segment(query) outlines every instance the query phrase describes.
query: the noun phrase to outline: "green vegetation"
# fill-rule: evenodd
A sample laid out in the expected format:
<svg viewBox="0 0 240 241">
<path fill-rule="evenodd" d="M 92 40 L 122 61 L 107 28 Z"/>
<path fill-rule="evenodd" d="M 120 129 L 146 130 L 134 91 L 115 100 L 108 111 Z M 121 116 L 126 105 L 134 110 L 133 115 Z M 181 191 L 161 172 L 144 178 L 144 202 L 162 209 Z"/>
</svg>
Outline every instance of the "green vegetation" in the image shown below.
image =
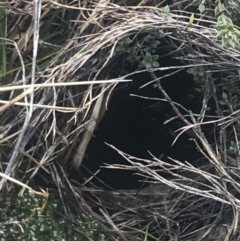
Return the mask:
<svg viewBox="0 0 240 241">
<path fill-rule="evenodd" d="M 76 241 L 87 241 L 91 240 L 98 241 L 107 241 L 106 237 L 98 230 L 100 229 L 97 223 L 90 220 L 83 221 L 79 216 L 73 216 L 72 219 L 62 216 L 64 212 L 60 200 L 52 200 L 48 201 L 30 192 L 26 192 L 22 197 L 18 197 L 12 194 L 2 200 L 0 208 L 0 240 L 3 241 L 11 240 L 32 241 L 44 241 L 48 240 L 57 241 L 71 240 Z"/>
<path fill-rule="evenodd" d="M 126 59 L 129 63 L 133 64 L 138 63 L 140 68 L 150 69 L 159 67 L 159 65 L 158 61 L 159 55 L 155 54 L 154 54 L 161 43 L 161 39 L 165 37 L 165 35 L 160 31 L 156 31 L 156 32 L 149 34 L 146 35 L 146 36 L 139 40 L 132 40 L 128 37 L 118 42 L 118 44 L 115 51 L 124 54 L 126 54 Z"/>
<path fill-rule="evenodd" d="M 236 143 L 235 141 L 231 141 L 230 144 L 229 150 L 233 153 L 235 154 L 239 154 L 239 145 L 240 143 Z"/>
</svg>

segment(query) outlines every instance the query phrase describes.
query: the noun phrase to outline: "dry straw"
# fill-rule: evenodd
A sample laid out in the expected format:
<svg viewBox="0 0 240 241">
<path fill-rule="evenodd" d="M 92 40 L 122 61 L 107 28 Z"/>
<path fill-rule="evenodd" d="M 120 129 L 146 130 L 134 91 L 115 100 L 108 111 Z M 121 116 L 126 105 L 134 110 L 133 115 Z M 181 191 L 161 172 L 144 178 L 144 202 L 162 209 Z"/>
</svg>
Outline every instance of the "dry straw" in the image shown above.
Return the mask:
<svg viewBox="0 0 240 241">
<path fill-rule="evenodd" d="M 239 47 L 226 48 L 217 40 L 216 19 L 196 14 L 193 23 L 189 26 L 189 13 L 183 8 L 189 5 L 189 1 L 179 1 L 170 6 L 171 12 L 166 14 L 161 7 L 167 4 L 156 4 L 152 1 L 144 1 L 132 4 L 136 6 L 126 6 L 124 1 L 100 1 L 96 3 L 87 1 L 71 1 L 65 4 L 61 1 L 46 1 L 18 1 L 3 3 L 8 16 L 20 25 L 29 26 L 19 35 L 15 34 L 15 48 L 9 48 L 11 59 L 0 88 L 1 103 L 0 112 L 0 147 L 2 170 L 6 175 L 16 173 L 19 167 L 24 166 L 25 175 L 21 176 L 21 180 L 27 184 L 38 173 L 47 173 L 49 181 L 55 185 L 68 213 L 73 207 L 82 217 L 91 216 L 98 221 L 111 240 L 217 240 L 231 240 L 237 236 L 240 205 L 239 162 L 228 154 L 229 138 L 231 134 L 238 138 L 239 112 L 231 110 L 225 117 L 217 107 L 215 115 L 210 122 L 215 125 L 216 141 L 210 144 L 201 130 L 201 126 L 207 123 L 206 109 L 210 96 L 214 96 L 216 107 L 219 102 L 217 92 L 218 87 L 213 80 L 213 73 L 231 73 L 234 77 L 239 76 L 240 58 Z M 176 160 L 166 163 L 156 156 L 147 160 L 133 157 L 112 146 L 127 161 L 129 165 L 108 165 L 113 169 L 134 170 L 140 176 L 146 178 L 152 185 L 147 189 L 152 191 L 146 194 L 146 189 L 126 192 L 121 191 L 109 192 L 99 190 L 86 179 L 87 186 L 80 186 L 68 178 L 67 167 L 73 165 L 76 169 L 80 166 L 93 132 L 104 114 L 114 88 L 117 83 L 131 80 L 131 73 L 116 79 L 111 79 L 111 70 L 115 68 L 119 55 L 115 50 L 119 41 L 129 36 L 134 37 L 142 33 L 147 34 L 159 30 L 164 33 L 166 42 L 170 49 L 169 54 L 179 60 L 179 67 L 168 66 L 173 71 L 195 67 L 203 67 L 211 90 L 203 93 L 202 110 L 198 113 L 187 112 L 191 122 L 182 114 L 184 109 L 178 103 L 174 103 L 159 83 L 159 89 L 176 114 L 186 125 L 181 131 L 193 130 L 197 137 L 195 145 L 209 164 L 197 168 L 193 159 L 183 163 Z M 34 55 L 27 67 L 31 66 L 31 70 L 27 70 L 25 79 L 24 59 L 20 58 L 20 66 L 17 62 L 20 51 L 26 53 L 26 46 L 34 34 Z M 50 23 L 56 27 L 63 26 L 62 41 L 55 43 L 50 41 L 57 36 L 49 37 Z M 171 179 L 162 178 L 159 169 L 171 175 Z M 152 80 L 156 81 L 154 70 L 164 70 L 160 67 L 152 70 Z M 1 44 L 7 46 L 8 42 L 1 38 Z M 1 185 L 10 183 L 3 179 Z M 26 24 L 33 19 L 35 24 Z M 45 35 L 41 36 L 41 31 L 45 31 Z M 15 29 L 10 23 L 9 28 Z"/>
</svg>

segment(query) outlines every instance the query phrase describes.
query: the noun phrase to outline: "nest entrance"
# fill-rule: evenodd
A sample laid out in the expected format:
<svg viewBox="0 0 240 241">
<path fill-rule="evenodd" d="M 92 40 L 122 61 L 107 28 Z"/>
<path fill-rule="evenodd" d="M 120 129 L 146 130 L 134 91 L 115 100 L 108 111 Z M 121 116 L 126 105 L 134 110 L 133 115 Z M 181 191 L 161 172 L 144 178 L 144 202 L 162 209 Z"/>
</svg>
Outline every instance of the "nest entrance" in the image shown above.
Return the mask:
<svg viewBox="0 0 240 241">
<path fill-rule="evenodd" d="M 101 167 L 106 164 L 127 164 L 126 160 L 114 150 L 105 143 L 107 143 L 130 155 L 140 158 L 151 158 L 149 152 L 155 156 L 166 160 L 170 157 L 182 161 L 196 160 L 202 156 L 196 150 L 195 144 L 189 139 L 192 138 L 191 133 L 183 134 L 176 143 L 172 147 L 172 144 L 177 134 L 173 132 L 180 128 L 182 124 L 180 120 L 176 118 L 165 125 L 164 122 L 175 116 L 171 106 L 164 100 L 160 91 L 151 84 L 141 88 L 145 84 L 151 81 L 151 76 L 149 72 L 133 74 L 130 78 L 133 80 L 131 83 L 118 85 L 115 89 L 107 110 L 88 146 L 81 170 L 84 177 L 90 177 L 91 174 L 83 167 L 87 167 L 94 174 L 100 167 L 100 171 L 97 176 L 93 181 L 96 185 L 103 185 L 96 179 L 98 178 L 108 185 L 115 189 L 130 189 L 139 188 L 140 185 L 139 180 L 143 180 L 137 175 L 133 175 L 134 171 L 116 170 Z M 171 99 L 182 105 L 187 109 L 192 111 L 198 113 L 200 106 L 199 96 L 194 89 L 194 81 L 191 76 L 184 69 L 176 74 L 162 80 L 161 82 Z M 181 65 L 172 58 L 166 56 L 159 65 L 164 66 Z M 124 70 L 132 74 L 135 71 L 132 66 L 127 66 Z M 158 77 L 165 75 L 173 70 L 167 70 L 162 72 L 158 72 Z M 166 177 L 170 175 L 162 173 Z"/>
</svg>

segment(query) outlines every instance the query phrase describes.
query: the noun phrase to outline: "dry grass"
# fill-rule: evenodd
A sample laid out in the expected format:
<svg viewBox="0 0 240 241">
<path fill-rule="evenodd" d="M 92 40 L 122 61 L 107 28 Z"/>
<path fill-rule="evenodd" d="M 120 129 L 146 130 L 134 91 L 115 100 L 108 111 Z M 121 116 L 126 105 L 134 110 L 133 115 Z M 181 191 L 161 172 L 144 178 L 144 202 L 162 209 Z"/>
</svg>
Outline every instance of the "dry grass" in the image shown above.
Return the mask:
<svg viewBox="0 0 240 241">
<path fill-rule="evenodd" d="M 240 203 L 238 198 L 239 190 L 239 161 L 228 154 L 229 136 L 238 140 L 239 110 L 230 110 L 226 116 L 218 109 L 219 97 L 213 90 L 219 89 L 213 80 L 213 73 L 230 73 L 234 76 L 239 76 L 240 54 L 239 47 L 225 49 L 216 38 L 215 19 L 196 14 L 193 25 L 188 25 L 189 13 L 177 9 L 181 5 L 175 4 L 176 10 L 167 14 L 151 2 L 145 4 L 141 1 L 136 7 L 124 6 L 119 2 L 101 1 L 96 4 L 92 2 L 77 2 L 43 1 L 39 19 L 36 13 L 37 2 L 15 1 L 2 4 L 9 18 L 8 27 L 9 31 L 6 36 L 0 36 L 1 44 L 7 47 L 7 55 L 8 59 L 6 72 L 1 75 L 0 146 L 2 169 L 5 174 L 13 173 L 17 166 L 23 166 L 25 174 L 20 177 L 27 185 L 40 169 L 50 176 L 51 182 L 55 184 L 68 212 L 72 202 L 78 212 L 85 216 L 91 216 L 97 219 L 112 240 L 150 240 L 150 232 L 153 240 L 209 240 L 219 234 L 221 240 L 229 240 L 237 235 Z M 159 194 L 148 199 L 138 195 L 126 194 L 127 198 L 120 202 L 114 193 L 99 192 L 94 186 L 89 190 L 84 187 L 76 188 L 77 184 L 68 179 L 66 170 L 74 161 L 76 168 L 80 165 L 87 146 L 112 91 L 118 82 L 128 81 L 133 72 L 113 80 L 110 76 L 110 70 L 115 66 L 119 56 L 115 51 L 118 41 L 130 36 L 136 36 L 142 33 L 149 33 L 160 30 L 166 35 L 166 41 L 172 50 L 171 54 L 179 60 L 182 65 L 168 68 L 174 71 L 191 67 L 203 67 L 207 77 L 206 81 L 210 87 L 210 91 L 203 92 L 202 109 L 199 114 L 188 112 L 191 122 L 182 113 L 182 108 L 171 100 L 159 83 L 159 89 L 180 119 L 185 123 L 184 132 L 191 127 L 197 136 L 196 145 L 208 162 L 207 166 L 196 168 L 196 165 L 172 160 L 172 164 L 167 163 L 156 157 L 146 160 L 130 156 L 113 147 L 130 164 L 123 166 L 116 164 L 108 167 L 113 168 L 134 170 L 149 181 L 167 189 L 167 195 Z M 210 144 L 201 130 L 201 125 L 214 124 L 216 128 L 216 141 Z M 214 98 L 216 109 L 216 114 L 210 122 L 205 116 L 210 96 Z M 16 34 L 16 24 L 12 24 L 10 20 L 15 21 L 19 26 L 27 25 L 21 35 Z M 167 180 L 158 173 L 159 168 L 172 175 L 172 180 Z M 31 47 L 28 40 L 33 40 L 33 50 L 35 54 L 30 60 L 27 47 Z M 52 30 L 50 24 L 61 32 L 57 35 L 49 36 Z M 161 67 L 152 70 L 152 82 L 157 80 L 153 70 L 162 71 L 166 69 Z M 34 26 L 32 19 L 37 21 Z M 1 185 L 6 181 L 2 178 Z M 40 31 L 37 23 L 41 24 Z"/>
</svg>

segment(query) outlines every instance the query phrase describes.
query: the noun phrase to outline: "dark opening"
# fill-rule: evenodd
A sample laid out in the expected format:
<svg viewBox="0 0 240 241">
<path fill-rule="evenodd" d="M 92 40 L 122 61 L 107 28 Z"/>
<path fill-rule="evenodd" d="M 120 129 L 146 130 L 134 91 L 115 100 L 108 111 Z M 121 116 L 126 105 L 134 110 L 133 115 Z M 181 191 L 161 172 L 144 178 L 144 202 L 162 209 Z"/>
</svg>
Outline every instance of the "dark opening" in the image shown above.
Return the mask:
<svg viewBox="0 0 240 241">
<path fill-rule="evenodd" d="M 145 97 L 158 98 L 163 98 L 161 92 L 151 84 L 143 88 L 139 88 L 152 80 L 150 73 L 146 72 L 131 76 L 133 82 L 126 84 L 119 84 L 114 93 L 105 115 L 94 134 L 86 152 L 87 157 L 83 162 L 83 166 L 87 167 L 90 171 L 95 172 L 105 163 L 114 164 L 112 163 L 127 164 L 127 161 L 114 150 L 105 144 L 105 142 L 114 146 L 122 151 L 134 156 L 141 158 L 151 158 L 148 151 L 157 157 L 164 155 L 163 159 L 167 161 L 167 157 L 171 157 L 181 161 L 189 161 L 198 159 L 200 156 L 196 150 L 195 144 L 188 139 L 192 138 L 186 134 L 182 135 L 175 144 L 171 146 L 174 139 L 173 131 L 181 127 L 181 121 L 176 119 L 165 126 L 164 122 L 175 115 L 170 105 L 166 102 L 154 100 L 150 100 L 131 96 L 133 94 Z M 192 76 L 186 73 L 185 69 L 176 74 L 160 81 L 171 99 L 177 102 L 196 113 L 198 113 L 201 107 L 200 99 L 196 91 L 194 91 L 194 82 Z M 130 171 L 101 168 L 101 172 L 96 176 L 105 183 L 115 189 L 126 189 L 139 188 L 141 184 L 139 182 L 142 178 Z M 160 63 L 160 67 L 169 66 L 180 66 L 179 62 L 169 57 L 164 57 Z M 172 72 L 173 70 L 164 71 L 156 73 L 158 77 Z M 83 175 L 87 177 L 91 175 L 87 171 L 82 168 Z M 97 179 L 93 179 L 94 183 L 99 186 L 103 186 Z M 130 73 L 135 71 L 129 65 L 126 70 Z"/>
</svg>

